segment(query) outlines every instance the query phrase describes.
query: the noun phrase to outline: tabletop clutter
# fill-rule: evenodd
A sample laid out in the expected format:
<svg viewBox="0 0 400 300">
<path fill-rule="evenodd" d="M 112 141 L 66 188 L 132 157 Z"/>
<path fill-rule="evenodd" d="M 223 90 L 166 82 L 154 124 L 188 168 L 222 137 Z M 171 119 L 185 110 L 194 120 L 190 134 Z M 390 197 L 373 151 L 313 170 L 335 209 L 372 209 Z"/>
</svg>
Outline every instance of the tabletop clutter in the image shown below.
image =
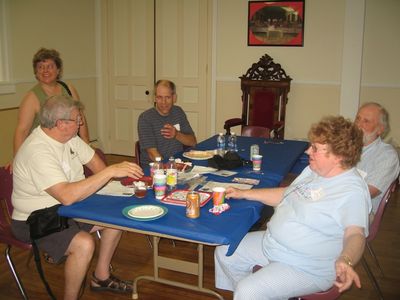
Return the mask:
<svg viewBox="0 0 400 300">
<path fill-rule="evenodd" d="M 186 217 L 194 219 L 200 217 L 200 208 L 204 206 L 212 198 L 213 206 L 207 210 L 214 215 L 219 215 L 230 208 L 229 204 L 225 202 L 226 187 L 231 186 L 243 189 L 249 189 L 258 184 L 259 180 L 251 178 L 234 177 L 231 182 L 220 182 L 207 180 L 207 177 L 203 174 L 211 174 L 224 177 L 229 177 L 237 174 L 237 172 L 231 170 L 247 165 L 252 165 L 255 172 L 260 172 L 262 163 L 262 155 L 259 154 L 259 145 L 253 144 L 250 149 L 250 161 L 247 161 L 238 155 L 237 136 L 233 133 L 227 137 L 221 133 L 217 136 L 217 148 L 214 150 L 191 150 L 183 153 L 183 157 L 192 161 L 183 161 L 179 158 L 170 157 L 167 162 L 163 163 L 160 157 L 156 157 L 155 161 L 149 164 L 150 170 L 150 176 L 145 176 L 138 180 L 127 178 L 121 180 L 121 184 L 127 188 L 133 188 L 134 192 L 124 189 L 122 193 L 126 196 L 134 194 L 138 198 L 146 197 L 148 189 L 153 189 L 155 198 L 164 204 L 186 206 Z M 207 160 L 208 166 L 195 165 L 191 162 L 197 160 Z M 178 186 L 186 186 L 186 189 L 179 189 Z"/>
<path fill-rule="evenodd" d="M 216 216 L 229 209 L 229 205 L 225 201 L 225 187 L 214 187 L 211 192 L 205 192 L 195 191 L 196 186 L 204 184 L 207 178 L 201 174 L 218 171 L 219 169 L 199 166 L 192 166 L 192 163 L 187 163 L 183 162 L 179 159 L 170 158 L 166 164 L 162 164 L 160 157 L 157 157 L 155 162 L 150 163 L 150 173 L 153 179 L 153 187 L 155 198 L 164 203 L 175 205 L 182 205 L 186 206 L 186 217 L 194 219 L 200 217 L 200 208 L 206 204 L 211 197 L 213 200 L 213 207 L 208 210 Z M 183 155 L 192 159 L 208 159 L 214 157 L 216 151 L 212 150 L 206 151 L 192 150 Z M 177 190 L 178 181 L 181 184 L 185 184 L 189 187 L 185 190 Z M 177 164 L 184 165 L 178 169 Z"/>
</svg>

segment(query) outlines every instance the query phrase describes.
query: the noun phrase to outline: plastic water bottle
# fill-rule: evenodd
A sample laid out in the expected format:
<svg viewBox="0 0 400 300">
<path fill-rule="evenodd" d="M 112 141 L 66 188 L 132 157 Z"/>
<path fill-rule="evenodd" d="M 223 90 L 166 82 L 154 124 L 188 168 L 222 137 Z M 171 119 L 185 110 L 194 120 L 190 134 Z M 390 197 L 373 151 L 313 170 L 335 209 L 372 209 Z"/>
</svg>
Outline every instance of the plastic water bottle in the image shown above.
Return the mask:
<svg viewBox="0 0 400 300">
<path fill-rule="evenodd" d="M 168 162 L 167 164 L 166 173 L 167 177 L 166 181 L 167 185 L 167 189 L 169 192 L 175 190 L 177 183 L 177 170 L 175 161 L 174 157 L 170 157 Z"/>
<path fill-rule="evenodd" d="M 237 138 L 235 133 L 233 131 L 230 136 L 228 138 L 228 151 L 235 152 L 239 151 L 238 150 L 237 145 Z"/>
<path fill-rule="evenodd" d="M 219 136 L 217 138 L 217 153 L 222 157 L 225 153 L 225 135 L 224 137 L 223 133 L 219 133 Z"/>
<path fill-rule="evenodd" d="M 152 165 L 150 172 L 151 174 L 152 179 L 157 172 L 158 174 L 163 173 L 163 170 L 161 161 L 161 157 L 157 157 L 156 156 L 155 161 Z"/>
</svg>

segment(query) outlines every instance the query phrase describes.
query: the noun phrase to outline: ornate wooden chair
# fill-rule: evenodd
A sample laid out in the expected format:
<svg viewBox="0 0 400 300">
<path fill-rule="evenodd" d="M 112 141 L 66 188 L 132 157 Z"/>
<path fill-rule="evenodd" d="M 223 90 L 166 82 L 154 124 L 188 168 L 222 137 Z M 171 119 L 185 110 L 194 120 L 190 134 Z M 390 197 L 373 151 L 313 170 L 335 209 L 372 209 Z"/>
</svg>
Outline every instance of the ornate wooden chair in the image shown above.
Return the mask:
<svg viewBox="0 0 400 300">
<path fill-rule="evenodd" d="M 265 127 L 257 126 L 243 126 L 242 129 L 241 134 L 242 136 L 255 137 L 270 138 L 270 129 Z"/>
<path fill-rule="evenodd" d="M 288 100 L 287 96 L 290 90 L 290 85 L 291 79 L 281 67 L 281 65 L 274 63 L 271 57 L 266 54 L 250 67 L 244 75 L 240 77 L 241 81 L 242 99 L 242 118 L 236 118 L 225 120 L 224 128 L 229 135 L 231 128 L 239 125 L 244 126 L 248 125 L 265 127 L 270 129 L 272 134 L 275 138 L 284 139 L 284 133 L 286 105 Z"/>
</svg>

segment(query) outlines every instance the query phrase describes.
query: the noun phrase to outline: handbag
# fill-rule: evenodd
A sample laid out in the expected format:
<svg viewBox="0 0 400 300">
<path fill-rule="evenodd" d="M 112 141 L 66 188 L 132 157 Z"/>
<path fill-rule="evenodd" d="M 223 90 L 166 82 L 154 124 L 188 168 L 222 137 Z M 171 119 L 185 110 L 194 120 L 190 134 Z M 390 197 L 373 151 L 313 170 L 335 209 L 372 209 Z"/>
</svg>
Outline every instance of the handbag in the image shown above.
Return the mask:
<svg viewBox="0 0 400 300">
<path fill-rule="evenodd" d="M 26 222 L 29 226 L 35 262 L 38 272 L 47 291 L 51 299 L 54 300 L 56 299 L 45 277 L 41 264 L 41 260 L 39 250 L 35 241 L 35 240 L 57 232 L 59 232 L 67 228 L 68 228 L 68 218 L 58 215 L 58 208 L 62 205 L 60 204 L 50 207 L 41 209 L 33 211 L 28 218 Z"/>
<path fill-rule="evenodd" d="M 33 211 L 28 218 L 26 222 L 30 228 L 30 236 L 32 240 L 38 239 L 56 232 L 59 232 L 67 228 L 68 228 L 68 218 L 59 215 L 57 211 L 61 204 L 50 207 L 41 209 Z"/>
<path fill-rule="evenodd" d="M 208 161 L 208 166 L 211 167 L 216 168 L 219 170 L 223 169 L 224 170 L 229 170 L 238 168 L 248 164 L 248 162 L 238 155 L 236 152 L 229 151 L 222 157 L 218 155 L 215 155 L 211 158 Z"/>
</svg>

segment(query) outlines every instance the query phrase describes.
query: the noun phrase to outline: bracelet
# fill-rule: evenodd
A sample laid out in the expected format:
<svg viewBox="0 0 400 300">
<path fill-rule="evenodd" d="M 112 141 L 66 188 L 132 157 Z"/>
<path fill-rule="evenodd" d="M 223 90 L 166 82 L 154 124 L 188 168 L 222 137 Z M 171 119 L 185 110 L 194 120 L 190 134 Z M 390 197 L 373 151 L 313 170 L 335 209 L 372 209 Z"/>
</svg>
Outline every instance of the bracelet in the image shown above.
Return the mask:
<svg viewBox="0 0 400 300">
<path fill-rule="evenodd" d="M 340 257 L 339 255 L 339 258 L 343 258 L 343 259 L 348 266 L 353 267 L 352 261 L 351 260 L 349 256 L 345 255 L 341 255 Z"/>
</svg>

